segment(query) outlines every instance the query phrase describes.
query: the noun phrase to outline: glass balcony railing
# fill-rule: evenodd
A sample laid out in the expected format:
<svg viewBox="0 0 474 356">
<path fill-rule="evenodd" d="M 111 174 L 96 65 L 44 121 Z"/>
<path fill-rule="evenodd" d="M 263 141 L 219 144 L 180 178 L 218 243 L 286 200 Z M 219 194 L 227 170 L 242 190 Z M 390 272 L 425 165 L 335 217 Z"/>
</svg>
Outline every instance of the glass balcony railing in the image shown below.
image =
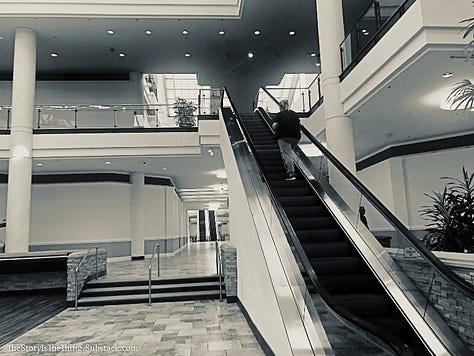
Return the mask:
<svg viewBox="0 0 474 356">
<path fill-rule="evenodd" d="M 278 102 L 282 100 L 288 100 L 291 109 L 299 113 L 309 113 L 322 102 L 320 75 L 318 74 L 310 84 L 309 86 L 304 88 L 298 87 L 277 87 L 269 86 L 259 89 L 254 100 L 254 108 L 261 107 L 265 109 L 269 112 L 279 112 L 279 107 Z"/>
<path fill-rule="evenodd" d="M 106 129 L 119 128 L 174 128 L 197 127 L 198 120 L 199 106 L 196 106 L 193 115 L 190 115 L 186 121 L 178 118 L 174 105 L 144 104 L 145 105 L 123 104 L 99 105 L 73 105 L 61 104 L 59 105 L 40 105 L 35 107 L 35 114 L 33 126 L 34 129 L 87 129 L 102 128 Z M 12 113 L 11 106 L 0 106 L 0 129 L 10 129 L 11 125 Z"/>
<path fill-rule="evenodd" d="M 340 46 L 342 69 L 343 73 L 341 79 L 350 72 L 353 68 L 398 20 L 416 0 L 372 0 L 359 19 L 347 34 Z"/>
</svg>

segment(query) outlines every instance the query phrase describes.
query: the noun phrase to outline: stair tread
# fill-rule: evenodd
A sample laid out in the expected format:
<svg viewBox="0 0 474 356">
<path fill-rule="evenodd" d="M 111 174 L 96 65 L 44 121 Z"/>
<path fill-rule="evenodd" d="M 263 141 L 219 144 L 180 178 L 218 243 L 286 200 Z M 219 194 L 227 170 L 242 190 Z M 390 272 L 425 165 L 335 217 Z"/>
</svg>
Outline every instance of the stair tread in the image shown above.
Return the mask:
<svg viewBox="0 0 474 356">
<path fill-rule="evenodd" d="M 104 287 L 90 288 L 86 287 L 83 291 L 88 293 L 103 292 L 124 291 L 148 290 L 149 286 L 147 285 L 141 285 L 137 286 L 126 286 Z M 173 288 L 179 288 L 200 287 L 219 286 L 219 282 L 218 281 L 214 282 L 194 283 L 165 284 L 155 285 L 152 284 L 152 290 L 168 289 Z"/>
<path fill-rule="evenodd" d="M 161 277 L 152 279 L 152 284 L 156 284 L 154 285 L 169 283 L 173 281 L 177 281 L 174 283 L 196 283 L 198 280 L 203 281 L 203 280 L 210 281 L 214 281 L 218 279 L 218 274 L 214 275 L 189 277 L 179 278 L 181 277 Z M 141 279 L 108 279 L 100 280 L 102 279 L 88 281 L 86 285 L 87 286 L 107 285 L 114 284 L 119 284 L 124 285 L 129 284 L 140 285 L 144 284 L 148 285 L 148 278 Z"/>
<path fill-rule="evenodd" d="M 115 301 L 132 300 L 144 300 L 148 301 L 149 295 L 148 293 L 146 294 L 122 295 L 105 296 L 83 297 L 79 298 L 78 304 L 84 303 L 97 302 Z M 207 291 L 196 291 L 178 292 L 168 293 L 152 294 L 152 299 L 163 298 L 161 299 L 167 298 L 188 296 L 190 297 L 195 296 L 199 296 L 214 295 L 219 296 L 220 292 L 217 290 L 209 290 Z"/>
</svg>

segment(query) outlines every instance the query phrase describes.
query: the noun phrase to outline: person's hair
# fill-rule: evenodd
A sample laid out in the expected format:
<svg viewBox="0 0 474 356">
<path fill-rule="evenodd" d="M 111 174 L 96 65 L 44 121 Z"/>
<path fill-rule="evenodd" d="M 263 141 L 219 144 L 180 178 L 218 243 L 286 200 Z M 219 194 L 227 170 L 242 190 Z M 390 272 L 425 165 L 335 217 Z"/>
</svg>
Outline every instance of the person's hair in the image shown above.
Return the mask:
<svg viewBox="0 0 474 356">
<path fill-rule="evenodd" d="M 284 110 L 288 110 L 289 105 L 288 100 L 284 99 L 279 102 L 280 109 L 283 111 Z"/>
</svg>

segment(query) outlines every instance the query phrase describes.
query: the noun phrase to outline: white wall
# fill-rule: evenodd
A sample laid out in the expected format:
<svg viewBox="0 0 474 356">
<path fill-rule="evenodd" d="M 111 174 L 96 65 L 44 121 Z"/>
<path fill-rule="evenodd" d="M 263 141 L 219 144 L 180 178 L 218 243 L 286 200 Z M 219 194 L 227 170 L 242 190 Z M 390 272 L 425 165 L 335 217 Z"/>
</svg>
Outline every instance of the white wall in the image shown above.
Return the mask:
<svg viewBox="0 0 474 356">
<path fill-rule="evenodd" d="M 34 184 L 32 190 L 31 221 L 30 244 L 35 245 L 67 243 L 108 242 L 129 240 L 129 185 L 117 183 L 79 183 L 77 184 Z"/>
<path fill-rule="evenodd" d="M 411 229 L 424 229 L 425 221 L 420 218 L 419 210 L 421 206 L 430 204 L 430 200 L 423 194 L 443 190 L 445 183 L 439 177 L 454 177 L 461 178 L 463 165 L 470 173 L 474 172 L 474 147 L 441 151 L 393 158 L 360 171 L 357 175 L 366 186 L 403 222 Z M 375 214 L 367 208 L 367 216 L 370 228 L 379 228 L 383 227 L 378 219 L 374 219 Z M 406 201 L 405 207 L 399 201 Z"/>
<path fill-rule="evenodd" d="M 166 224 L 165 195 L 165 187 L 159 186 L 145 185 L 145 240 L 151 240 L 166 237 Z"/>
</svg>

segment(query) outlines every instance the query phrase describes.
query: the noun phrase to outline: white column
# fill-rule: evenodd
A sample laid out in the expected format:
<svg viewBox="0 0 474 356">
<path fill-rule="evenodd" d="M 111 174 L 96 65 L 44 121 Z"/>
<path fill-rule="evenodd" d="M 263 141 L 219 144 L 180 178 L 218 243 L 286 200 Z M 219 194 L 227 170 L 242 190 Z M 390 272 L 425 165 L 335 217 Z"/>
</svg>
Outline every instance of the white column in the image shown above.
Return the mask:
<svg viewBox="0 0 474 356">
<path fill-rule="evenodd" d="M 340 44 L 344 38 L 342 6 L 342 0 L 316 0 L 317 8 L 318 30 L 319 35 L 322 79 L 322 93 L 324 97 L 324 102 L 326 126 L 326 137 L 328 148 L 350 171 L 355 172 L 355 156 L 352 123 L 351 118 L 345 115 L 343 106 L 341 101 L 339 76 L 341 72 Z"/>
<path fill-rule="evenodd" d="M 12 115 L 10 139 L 10 150 L 8 184 L 7 205 L 6 252 L 28 252 L 29 246 L 32 175 L 32 153 L 34 108 L 35 96 L 36 62 L 36 34 L 33 30 L 26 28 L 18 28 L 15 33 L 15 39 L 12 96 Z"/>
<path fill-rule="evenodd" d="M 130 226 L 131 248 L 131 253 L 132 259 L 144 257 L 145 227 L 145 198 L 144 173 L 138 172 L 134 172 L 131 174 L 130 201 Z"/>
</svg>

